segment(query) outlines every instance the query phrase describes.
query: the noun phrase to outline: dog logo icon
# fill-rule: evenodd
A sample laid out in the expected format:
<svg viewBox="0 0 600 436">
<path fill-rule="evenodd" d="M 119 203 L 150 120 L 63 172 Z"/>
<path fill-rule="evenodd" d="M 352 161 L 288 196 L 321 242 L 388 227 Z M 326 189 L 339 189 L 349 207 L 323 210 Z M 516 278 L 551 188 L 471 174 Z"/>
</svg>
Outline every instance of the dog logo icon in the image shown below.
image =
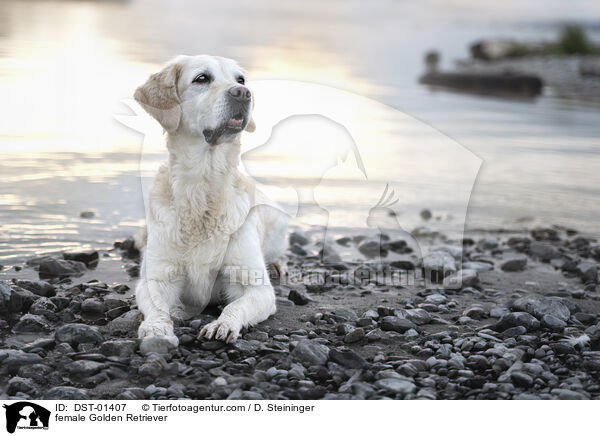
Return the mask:
<svg viewBox="0 0 600 436">
<path fill-rule="evenodd" d="M 6 417 L 6 428 L 9 433 L 14 433 L 16 429 L 48 429 L 50 416 L 51 412 L 43 407 L 31 402 L 23 401 L 8 405 L 4 405 Z"/>
</svg>

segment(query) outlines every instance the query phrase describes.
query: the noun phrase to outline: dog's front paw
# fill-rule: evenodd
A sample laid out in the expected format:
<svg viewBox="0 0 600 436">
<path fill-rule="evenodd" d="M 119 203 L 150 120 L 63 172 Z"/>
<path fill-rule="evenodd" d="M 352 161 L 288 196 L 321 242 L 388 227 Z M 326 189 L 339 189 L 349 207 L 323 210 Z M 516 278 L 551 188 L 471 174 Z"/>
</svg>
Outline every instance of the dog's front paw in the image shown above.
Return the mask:
<svg viewBox="0 0 600 436">
<path fill-rule="evenodd" d="M 179 339 L 175 336 L 172 323 L 164 322 L 155 322 L 145 321 L 139 326 L 138 335 L 142 340 L 140 344 L 140 352 L 145 355 L 154 352 L 162 354 L 166 354 L 175 349 L 179 344 Z"/>
<path fill-rule="evenodd" d="M 239 336 L 241 329 L 228 320 L 218 319 L 204 326 L 198 335 L 198 339 L 202 338 L 211 339 L 222 340 L 228 343 L 234 342 Z"/>
<path fill-rule="evenodd" d="M 151 353 L 168 354 L 177 348 L 179 344 L 179 339 L 175 336 L 170 336 L 161 335 L 157 336 L 150 336 L 143 338 L 140 344 L 140 350 L 141 354 L 146 355 Z"/>
</svg>

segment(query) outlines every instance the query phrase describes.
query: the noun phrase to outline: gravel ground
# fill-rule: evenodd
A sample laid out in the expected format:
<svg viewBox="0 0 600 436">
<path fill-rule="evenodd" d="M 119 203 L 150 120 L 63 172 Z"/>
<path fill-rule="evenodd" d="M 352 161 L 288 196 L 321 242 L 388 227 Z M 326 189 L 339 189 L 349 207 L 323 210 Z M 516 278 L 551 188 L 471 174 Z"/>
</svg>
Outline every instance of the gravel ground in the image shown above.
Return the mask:
<svg viewBox="0 0 600 436">
<path fill-rule="evenodd" d="M 525 233 L 477 233 L 465 238 L 462 251 L 447 245 L 439 235 L 430 237 L 428 253 L 422 263 L 401 240 L 345 237 L 328 246 L 327 253 L 334 257 L 338 250 L 353 248 L 367 257 L 378 249 L 387 256 L 380 262 L 338 262 L 322 264 L 315 235 L 297 231 L 290 234 L 289 269 L 316 273 L 309 282 L 277 283 L 278 312 L 268 320 L 248 330 L 233 344 L 195 339 L 202 326 L 218 317 L 219 307 L 175 328 L 181 346 L 170 355 L 140 355 L 135 337 L 140 318 L 131 290 L 137 271 L 136 253 L 127 240 L 108 251 L 46 256 L 0 270 L 0 397 L 7 399 L 437 399 L 595 399 L 600 397 L 600 294 L 597 290 L 600 243 L 570 229 L 537 228 Z M 419 278 L 413 283 L 398 284 L 381 274 L 347 274 L 359 271 L 392 271 L 414 269 L 419 277 L 423 264 L 429 277 L 462 276 L 462 286 L 455 290 L 438 283 L 425 284 Z"/>
</svg>

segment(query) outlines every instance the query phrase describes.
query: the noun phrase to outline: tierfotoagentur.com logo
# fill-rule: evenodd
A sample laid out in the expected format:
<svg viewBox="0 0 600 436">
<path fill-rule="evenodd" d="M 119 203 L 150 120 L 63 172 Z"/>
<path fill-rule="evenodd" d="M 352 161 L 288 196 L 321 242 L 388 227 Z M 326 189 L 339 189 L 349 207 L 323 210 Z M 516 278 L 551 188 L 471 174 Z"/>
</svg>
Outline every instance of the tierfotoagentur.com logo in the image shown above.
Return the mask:
<svg viewBox="0 0 600 436">
<path fill-rule="evenodd" d="M 47 430 L 49 426 L 49 421 L 51 412 L 45 408 L 34 403 L 25 401 L 21 401 L 8 405 L 2 405 L 5 409 L 6 423 L 6 429 L 10 434 L 14 433 L 16 429 L 23 430 L 29 430 L 42 429 Z"/>
</svg>

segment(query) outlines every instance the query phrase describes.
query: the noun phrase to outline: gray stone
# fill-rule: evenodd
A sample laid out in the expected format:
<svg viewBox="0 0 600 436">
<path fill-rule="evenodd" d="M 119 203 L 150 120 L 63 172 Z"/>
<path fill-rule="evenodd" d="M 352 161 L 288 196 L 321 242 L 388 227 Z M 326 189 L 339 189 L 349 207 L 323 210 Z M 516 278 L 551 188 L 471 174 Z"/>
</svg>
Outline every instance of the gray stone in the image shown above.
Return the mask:
<svg viewBox="0 0 600 436">
<path fill-rule="evenodd" d="M 545 315 L 551 315 L 565 322 L 571 317 L 571 311 L 564 301 L 551 298 L 522 297 L 510 303 L 510 310 L 521 312 L 526 312 L 540 319 Z"/>
<path fill-rule="evenodd" d="M 35 398 L 39 397 L 40 390 L 38 385 L 31 379 L 15 376 L 8 381 L 7 392 L 8 395 L 14 395 L 20 392 L 24 393 L 30 397 Z"/>
<path fill-rule="evenodd" d="M 301 231 L 295 231 L 290 234 L 289 241 L 290 245 L 297 244 L 301 246 L 307 245 L 310 241 L 310 240 L 309 236 L 305 233 Z"/>
<path fill-rule="evenodd" d="M 542 322 L 542 326 L 556 332 L 562 332 L 566 328 L 567 324 L 562 320 L 552 315 L 547 314 L 543 316 L 541 322 Z"/>
<path fill-rule="evenodd" d="M 97 344 L 105 341 L 102 335 L 96 328 L 83 324 L 78 324 L 75 323 L 71 324 L 66 324 L 58 329 L 55 334 L 55 339 L 57 343 L 64 342 L 68 343 L 76 348 L 77 345 L 86 343 Z"/>
<path fill-rule="evenodd" d="M 566 342 L 556 342 L 556 343 L 549 344 L 555 354 L 562 355 L 575 354 L 576 350 L 573 345 L 570 344 Z"/>
<path fill-rule="evenodd" d="M 27 353 L 20 350 L 0 350 L 0 368 L 10 373 L 14 373 L 20 368 L 24 366 L 42 363 L 43 361 L 42 357 L 37 354 L 33 353 Z"/>
<path fill-rule="evenodd" d="M 159 354 L 151 353 L 143 364 L 139 367 L 138 372 L 139 375 L 144 377 L 157 378 L 162 372 L 166 366 L 166 362 Z"/>
<path fill-rule="evenodd" d="M 377 387 L 393 393 L 406 395 L 415 392 L 416 388 L 415 384 L 410 381 L 397 378 L 385 378 L 378 380 L 375 384 Z"/>
<path fill-rule="evenodd" d="M 112 356 L 127 357 L 133 355 L 137 349 L 139 344 L 137 340 L 121 339 L 113 339 L 105 342 L 101 344 L 100 349 L 101 353 L 107 356 Z"/>
<path fill-rule="evenodd" d="M 526 312 L 514 312 L 503 316 L 498 323 L 494 326 L 494 330 L 499 332 L 503 332 L 508 329 L 514 327 L 520 326 L 524 327 L 529 331 L 533 331 L 537 330 L 540 326 L 540 322 L 536 318 L 530 314 Z"/>
<path fill-rule="evenodd" d="M 305 294 L 294 289 L 293 289 L 289 291 L 288 299 L 293 302 L 295 302 L 293 303 L 300 306 L 307 305 L 311 300 Z"/>
<path fill-rule="evenodd" d="M 527 257 L 517 257 L 511 259 L 505 260 L 501 265 L 501 269 L 506 272 L 512 272 L 523 271 L 527 264 Z"/>
<path fill-rule="evenodd" d="M 34 301 L 29 310 L 30 313 L 36 315 L 50 315 L 57 312 L 58 308 L 49 298 L 45 297 L 41 297 Z"/>
<path fill-rule="evenodd" d="M 98 251 L 89 251 L 85 252 L 63 253 L 63 257 L 65 260 L 76 261 L 84 263 L 88 268 L 94 268 L 98 265 L 99 261 L 99 255 Z"/>
<path fill-rule="evenodd" d="M 87 269 L 86 265 L 82 262 L 66 260 L 49 259 L 40 263 L 39 270 L 40 277 L 78 277 L 83 276 Z"/>
<path fill-rule="evenodd" d="M 534 241 L 530 245 L 530 250 L 532 257 L 538 259 L 543 262 L 549 262 L 554 259 L 560 258 L 561 256 L 560 252 L 552 245 L 548 243 Z"/>
<path fill-rule="evenodd" d="M 88 400 L 89 398 L 85 391 L 74 387 L 64 386 L 60 386 L 49 389 L 43 398 L 46 400 Z"/>
<path fill-rule="evenodd" d="M 344 340 L 344 342 L 349 343 L 355 343 L 361 341 L 365 336 L 365 332 L 363 328 L 356 328 L 345 335 Z"/>
<path fill-rule="evenodd" d="M 585 400 L 589 399 L 589 395 L 585 393 L 566 389 L 554 388 L 556 389 L 552 389 L 551 394 L 556 396 L 562 400 Z"/>
<path fill-rule="evenodd" d="M 447 297 L 444 297 L 446 296 L 440 294 L 434 293 L 435 294 L 428 295 L 424 300 L 428 303 L 437 305 L 444 304 L 447 302 Z"/>
<path fill-rule="evenodd" d="M 577 264 L 576 270 L 581 279 L 584 283 L 593 282 L 597 282 L 598 278 L 598 266 L 596 263 L 588 261 L 584 261 Z"/>
<path fill-rule="evenodd" d="M 113 334 L 128 334 L 136 332 L 143 318 L 143 316 L 139 310 L 131 310 L 109 322 L 108 327 L 109 331 Z"/>
<path fill-rule="evenodd" d="M 65 368 L 68 372 L 74 376 L 83 378 L 92 376 L 96 374 L 103 369 L 104 369 L 108 366 L 104 363 L 98 362 L 90 360 L 78 360 L 73 362 L 66 365 Z"/>
<path fill-rule="evenodd" d="M 526 388 L 533 386 L 533 378 L 529 375 L 525 373 L 519 371 L 515 371 L 510 374 L 512 383 L 515 387 Z"/>
<path fill-rule="evenodd" d="M 44 281 L 17 280 L 15 284 L 19 287 L 29 291 L 37 295 L 44 297 L 52 297 L 56 295 L 56 290 L 55 286 Z"/>
<path fill-rule="evenodd" d="M 479 272 L 488 271 L 493 269 L 493 265 L 487 262 L 473 261 L 469 262 L 466 262 L 462 264 L 462 269 L 467 269 L 474 270 Z"/>
<path fill-rule="evenodd" d="M 102 314 L 106 311 L 106 307 L 104 303 L 100 300 L 96 298 L 88 298 L 83 301 L 81 305 L 81 311 L 85 313 L 92 314 Z"/>
<path fill-rule="evenodd" d="M 387 251 L 381 247 L 380 239 L 369 239 L 363 241 L 358 245 L 358 249 L 362 254 L 368 258 L 386 257 Z"/>
<path fill-rule="evenodd" d="M 475 304 L 466 309 L 463 313 L 463 315 L 474 319 L 478 319 L 479 320 L 484 318 L 488 315 L 486 311 L 482 306 Z"/>
<path fill-rule="evenodd" d="M 423 272 L 426 280 L 430 280 L 435 283 L 442 283 L 444 278 L 455 273 L 456 273 L 456 265 L 454 257 L 446 251 L 434 251 L 424 256 L 422 264 Z"/>
<path fill-rule="evenodd" d="M 329 349 L 327 346 L 311 340 L 306 339 L 299 342 L 291 353 L 292 359 L 307 365 L 325 365 L 328 359 L 329 353 Z"/>
<path fill-rule="evenodd" d="M 43 316 L 30 314 L 24 314 L 13 328 L 13 332 L 22 333 L 47 332 L 51 330 L 51 327 Z"/>
<path fill-rule="evenodd" d="M 430 315 L 427 311 L 423 309 L 418 308 L 416 309 L 410 309 L 406 310 L 406 319 L 407 319 L 417 325 L 423 325 L 431 323 L 432 319 Z"/>
<path fill-rule="evenodd" d="M 367 367 L 368 365 L 367 361 L 361 356 L 353 351 L 339 351 L 335 349 L 331 349 L 329 352 L 329 360 L 336 363 L 341 365 L 347 368 L 357 369 L 361 369 Z"/>
<path fill-rule="evenodd" d="M 345 308 L 338 308 L 333 310 L 332 309 L 330 316 L 335 320 L 339 322 L 354 322 L 358 321 L 359 317 L 357 315 L 353 310 Z"/>
<path fill-rule="evenodd" d="M 380 322 L 381 329 L 385 331 L 392 331 L 400 333 L 404 333 L 410 329 L 416 329 L 416 325 L 407 319 L 400 318 L 396 316 L 385 316 Z"/>
<path fill-rule="evenodd" d="M 10 315 L 21 312 L 26 307 L 28 299 L 29 300 L 33 301 L 33 298 L 27 298 L 27 296 L 23 294 L 29 291 L 24 291 L 20 292 L 12 288 L 12 287 L 8 282 L 0 281 L 0 313 L 4 315 Z M 33 294 L 29 294 L 33 297 Z"/>
</svg>

